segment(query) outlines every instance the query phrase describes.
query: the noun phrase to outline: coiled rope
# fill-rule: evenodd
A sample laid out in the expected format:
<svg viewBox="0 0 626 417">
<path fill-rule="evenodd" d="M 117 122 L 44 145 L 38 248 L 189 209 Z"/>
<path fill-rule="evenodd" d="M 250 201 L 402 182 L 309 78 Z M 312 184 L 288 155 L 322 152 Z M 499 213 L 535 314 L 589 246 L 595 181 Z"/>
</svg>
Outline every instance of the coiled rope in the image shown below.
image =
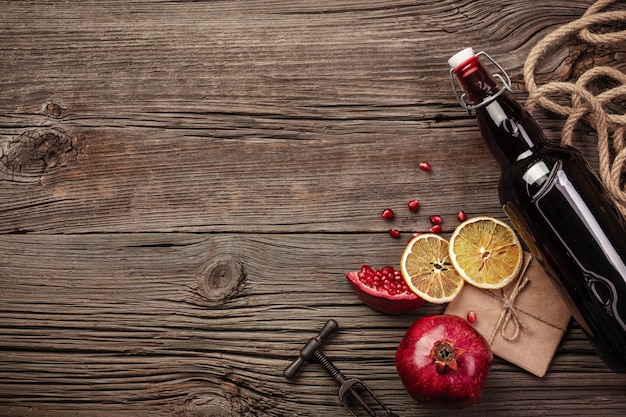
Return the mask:
<svg viewBox="0 0 626 417">
<path fill-rule="evenodd" d="M 626 41 L 626 30 L 617 30 L 606 33 L 595 33 L 589 28 L 605 25 L 615 28 L 624 27 L 626 20 L 626 11 L 602 11 L 615 0 L 599 0 L 590 7 L 582 17 L 565 25 L 548 35 L 531 50 L 524 67 L 524 81 L 529 94 L 525 107 L 531 112 L 538 106 L 566 118 L 562 131 L 562 144 L 571 145 L 575 126 L 581 120 L 597 131 L 598 143 L 600 178 L 624 215 L 626 215 L 626 181 L 623 176 L 626 172 L 626 110 L 623 105 L 626 101 L 626 74 L 611 66 L 596 66 L 583 73 L 576 81 L 554 81 L 538 86 L 535 80 L 536 69 L 543 56 L 557 45 L 572 39 L 573 35 L 577 35 L 579 39 L 592 45 L 601 45 L 606 48 Z M 616 86 L 594 95 L 588 88 L 594 81 L 611 79 Z M 615 113 L 616 103 L 621 103 L 620 109 Z M 559 104 L 569 102 L 569 105 Z"/>
</svg>

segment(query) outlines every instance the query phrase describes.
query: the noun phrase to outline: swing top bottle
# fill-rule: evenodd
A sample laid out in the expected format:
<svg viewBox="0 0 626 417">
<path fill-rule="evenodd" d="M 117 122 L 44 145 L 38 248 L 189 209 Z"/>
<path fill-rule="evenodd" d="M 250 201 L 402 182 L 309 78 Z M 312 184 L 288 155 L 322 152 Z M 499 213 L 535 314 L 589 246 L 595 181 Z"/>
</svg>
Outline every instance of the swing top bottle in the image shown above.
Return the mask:
<svg viewBox="0 0 626 417">
<path fill-rule="evenodd" d="M 544 267 L 562 293 L 574 317 L 583 329 L 602 360 L 615 372 L 626 373 L 626 223 L 601 182 L 580 153 L 572 148 L 549 142 L 531 115 L 509 95 L 510 81 L 503 69 L 485 53 L 475 54 L 470 47 L 453 56 L 449 61 L 454 92 L 464 108 L 475 113 L 481 133 L 490 151 L 500 165 L 499 197 L 504 210 L 528 248 Z M 481 63 L 481 55 L 491 60 L 499 69 L 502 74 L 491 75 Z M 453 79 L 461 85 L 464 94 L 458 95 Z"/>
</svg>

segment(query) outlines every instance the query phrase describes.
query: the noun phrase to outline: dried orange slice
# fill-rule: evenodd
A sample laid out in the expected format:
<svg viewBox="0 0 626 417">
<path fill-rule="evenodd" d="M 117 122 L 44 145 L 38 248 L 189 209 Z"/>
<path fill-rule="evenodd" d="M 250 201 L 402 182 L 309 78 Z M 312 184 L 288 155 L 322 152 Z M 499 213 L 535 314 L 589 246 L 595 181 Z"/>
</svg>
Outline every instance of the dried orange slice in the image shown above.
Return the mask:
<svg viewBox="0 0 626 417">
<path fill-rule="evenodd" d="M 477 287 L 487 289 L 495 289 L 502 288 L 517 276 L 521 269 L 523 261 L 523 250 L 520 242 L 512 228 L 502 221 L 490 217 L 482 216 L 467 220 L 459 225 L 451 236 L 449 248 L 452 263 L 461 276 L 469 283 Z"/>
<path fill-rule="evenodd" d="M 416 236 L 408 242 L 401 259 L 401 273 L 409 288 L 421 298 L 431 303 L 440 304 L 450 302 L 461 290 L 464 280 L 455 269 L 450 261 L 448 241 L 436 234 L 427 233 Z"/>
</svg>

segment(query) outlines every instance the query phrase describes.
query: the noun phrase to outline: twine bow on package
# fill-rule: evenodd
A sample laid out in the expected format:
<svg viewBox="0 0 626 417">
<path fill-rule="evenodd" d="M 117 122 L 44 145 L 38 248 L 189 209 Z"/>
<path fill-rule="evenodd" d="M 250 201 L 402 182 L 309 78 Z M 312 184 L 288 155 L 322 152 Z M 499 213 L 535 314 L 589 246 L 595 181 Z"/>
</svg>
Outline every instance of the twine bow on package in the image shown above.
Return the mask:
<svg viewBox="0 0 626 417">
<path fill-rule="evenodd" d="M 488 341 L 494 354 L 518 366 L 539 377 L 544 376 L 563 336 L 566 332 L 571 315 L 559 292 L 541 266 L 529 253 L 525 253 L 524 264 L 522 270 L 516 279 L 500 290 L 485 290 L 466 284 L 460 293 L 448 306 L 445 312 L 465 318 L 471 310 L 477 314 L 474 326 Z"/>
</svg>

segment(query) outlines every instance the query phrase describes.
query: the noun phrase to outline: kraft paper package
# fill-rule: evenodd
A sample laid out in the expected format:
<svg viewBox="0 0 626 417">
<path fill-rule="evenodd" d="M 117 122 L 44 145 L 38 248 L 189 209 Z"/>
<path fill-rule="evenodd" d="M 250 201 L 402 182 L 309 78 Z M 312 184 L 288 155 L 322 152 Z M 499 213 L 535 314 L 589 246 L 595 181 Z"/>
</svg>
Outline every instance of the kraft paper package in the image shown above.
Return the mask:
<svg viewBox="0 0 626 417">
<path fill-rule="evenodd" d="M 458 296 L 449 305 L 444 313 L 466 318 L 470 310 L 476 313 L 476 321 L 472 324 L 488 341 L 494 354 L 518 366 L 539 377 L 544 376 L 550 364 L 558 346 L 567 329 L 571 314 L 560 293 L 542 267 L 529 253 L 525 253 L 523 268 L 517 278 L 502 289 L 494 290 L 480 289 L 466 283 Z"/>
</svg>

